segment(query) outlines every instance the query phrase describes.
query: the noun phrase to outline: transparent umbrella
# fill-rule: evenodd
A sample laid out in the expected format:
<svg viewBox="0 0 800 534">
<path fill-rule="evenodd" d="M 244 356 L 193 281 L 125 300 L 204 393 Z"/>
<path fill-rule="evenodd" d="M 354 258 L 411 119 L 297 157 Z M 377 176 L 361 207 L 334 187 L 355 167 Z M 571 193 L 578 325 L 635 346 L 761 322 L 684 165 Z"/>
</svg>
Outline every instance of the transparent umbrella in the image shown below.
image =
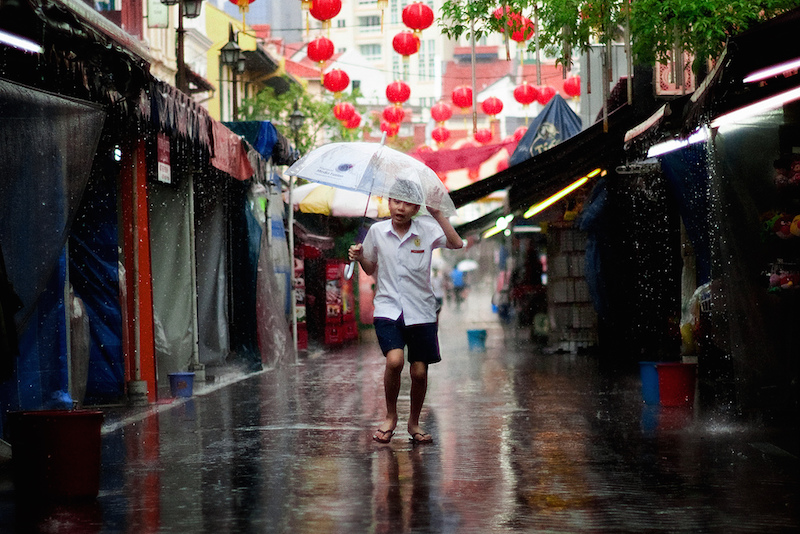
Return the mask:
<svg viewBox="0 0 800 534">
<path fill-rule="evenodd" d="M 289 167 L 285 174 L 335 187 L 403 201 L 438 210 L 448 217 L 456 214 L 456 209 L 443 183 L 432 169 L 415 158 L 386 146 L 385 135 L 380 143 L 357 142 L 331 143 L 314 149 Z M 352 275 L 355 263 L 351 263 L 345 273 L 348 278 Z"/>
<path fill-rule="evenodd" d="M 379 143 L 356 142 L 331 143 L 313 150 L 293 164 L 285 173 L 291 176 L 296 176 L 310 181 L 387 198 L 393 198 L 439 210 L 448 217 L 455 214 L 455 207 L 443 183 L 432 169 L 417 159 Z"/>
</svg>

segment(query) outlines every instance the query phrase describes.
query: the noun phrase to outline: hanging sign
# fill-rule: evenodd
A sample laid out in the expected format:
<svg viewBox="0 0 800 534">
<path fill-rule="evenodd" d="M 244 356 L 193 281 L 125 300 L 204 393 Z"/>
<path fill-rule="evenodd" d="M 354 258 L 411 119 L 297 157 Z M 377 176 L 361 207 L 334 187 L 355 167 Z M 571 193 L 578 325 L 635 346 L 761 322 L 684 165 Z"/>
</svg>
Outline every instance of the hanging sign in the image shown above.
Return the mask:
<svg viewBox="0 0 800 534">
<path fill-rule="evenodd" d="M 147 0 L 147 20 L 149 28 L 168 28 L 169 24 L 169 6 L 162 4 L 160 0 Z"/>
<path fill-rule="evenodd" d="M 170 148 L 169 138 L 164 133 L 159 133 L 157 136 L 157 181 L 165 183 L 171 183 Z"/>
</svg>

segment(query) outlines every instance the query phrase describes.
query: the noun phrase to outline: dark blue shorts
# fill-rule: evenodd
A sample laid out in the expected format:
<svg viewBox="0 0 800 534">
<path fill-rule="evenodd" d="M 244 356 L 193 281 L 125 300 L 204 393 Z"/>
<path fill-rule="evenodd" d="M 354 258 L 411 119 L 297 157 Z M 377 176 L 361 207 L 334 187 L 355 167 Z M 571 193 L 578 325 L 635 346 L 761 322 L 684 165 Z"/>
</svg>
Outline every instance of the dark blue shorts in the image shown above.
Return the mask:
<svg viewBox="0 0 800 534">
<path fill-rule="evenodd" d="M 374 318 L 374 326 L 381 350 L 385 356 L 390 350 L 408 348 L 408 362 L 420 361 L 430 365 L 441 361 L 438 339 L 438 326 L 436 322 L 405 326 L 402 315 L 396 320 L 378 317 Z"/>
</svg>

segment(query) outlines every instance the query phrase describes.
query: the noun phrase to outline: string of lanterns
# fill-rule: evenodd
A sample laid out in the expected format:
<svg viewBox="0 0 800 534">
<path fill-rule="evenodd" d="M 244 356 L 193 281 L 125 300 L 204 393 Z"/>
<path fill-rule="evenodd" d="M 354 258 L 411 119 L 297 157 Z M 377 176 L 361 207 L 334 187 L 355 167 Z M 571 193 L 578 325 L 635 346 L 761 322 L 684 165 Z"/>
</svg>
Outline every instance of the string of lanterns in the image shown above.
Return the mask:
<svg viewBox="0 0 800 534">
<path fill-rule="evenodd" d="M 419 0 L 405 6 L 402 11 L 402 21 L 411 31 L 400 31 L 392 40 L 393 49 L 402 56 L 404 64 L 408 64 L 410 56 L 419 52 L 421 45 L 421 32 L 431 26 L 434 20 L 434 11 L 427 5 Z M 321 35 L 307 44 L 307 57 L 319 65 L 322 84 L 338 100 L 351 82 L 346 72 L 337 68 L 324 73 L 326 62 L 333 57 L 335 46 L 329 38 Z M 380 129 L 390 136 L 397 135 L 400 123 L 409 115 L 401 106 L 410 98 L 411 88 L 404 80 L 396 80 L 386 87 L 386 97 L 391 104 L 382 110 Z M 536 30 L 534 23 L 520 13 L 512 11 L 509 5 L 496 9 L 493 16 L 499 20 L 504 20 L 502 32 L 518 44 L 520 52 Z M 557 92 L 555 88 L 547 85 L 538 87 L 524 81 L 513 90 L 513 97 L 526 111 L 525 121 L 526 127 L 519 127 L 514 134 L 514 138 L 521 137 L 520 130 L 526 129 L 528 121 L 527 107 L 535 102 L 545 106 Z M 301 0 L 301 7 L 321 23 L 322 29 L 330 32 L 331 20 L 341 12 L 342 0 Z M 445 102 L 440 102 L 431 107 L 431 117 L 438 123 L 432 132 L 433 139 L 441 146 L 450 138 L 451 132 L 444 124 L 453 116 L 453 108 Z M 333 107 L 334 116 L 346 127 L 353 128 L 360 126 L 362 118 L 349 102 L 338 102 Z M 451 95 L 451 101 L 465 116 L 472 107 L 472 87 L 465 85 L 455 87 Z M 493 119 L 503 110 L 503 102 L 492 95 L 480 104 L 482 112 Z M 577 100 L 581 92 L 579 76 L 571 76 L 563 81 L 563 92 Z M 493 137 L 492 129 L 486 128 L 475 131 L 473 138 L 477 143 L 489 143 Z M 228 0 L 238 5 L 244 13 L 251 0 Z M 383 30 L 383 11 L 388 5 L 387 0 L 378 0 L 378 7 L 381 11 L 381 30 Z"/>
</svg>

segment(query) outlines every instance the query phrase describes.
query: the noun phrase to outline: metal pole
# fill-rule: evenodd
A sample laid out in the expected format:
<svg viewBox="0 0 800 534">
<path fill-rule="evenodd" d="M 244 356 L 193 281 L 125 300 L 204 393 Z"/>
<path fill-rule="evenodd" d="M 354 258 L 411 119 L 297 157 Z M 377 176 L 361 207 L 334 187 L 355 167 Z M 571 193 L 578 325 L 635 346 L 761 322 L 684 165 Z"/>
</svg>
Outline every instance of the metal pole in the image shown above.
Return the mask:
<svg viewBox="0 0 800 534">
<path fill-rule="evenodd" d="M 237 76 L 237 66 L 233 66 L 231 69 L 232 77 L 232 121 L 238 121 L 238 99 Z"/>
<path fill-rule="evenodd" d="M 293 176 L 288 176 L 289 183 L 288 202 L 289 249 L 290 261 L 290 285 L 289 289 L 292 320 L 292 328 L 293 348 L 295 359 L 295 364 L 298 364 L 298 336 L 296 308 L 294 258 L 294 230 L 293 226 L 294 222 L 293 207 Z M 298 144 L 296 136 L 295 141 L 296 147 Z"/>
<path fill-rule="evenodd" d="M 176 79 L 176 85 L 179 90 L 187 94 L 189 93 L 186 72 L 184 50 L 184 44 L 185 32 L 183 24 L 183 0 L 179 0 L 178 7 L 178 27 L 177 31 L 176 62 L 177 66 Z"/>
<path fill-rule="evenodd" d="M 536 68 L 537 86 L 541 86 L 541 66 L 540 53 L 539 30 L 540 26 L 539 25 L 538 2 L 534 4 L 534 29 L 535 27 L 534 36 L 535 48 L 536 64 Z"/>
<path fill-rule="evenodd" d="M 471 24 L 471 73 L 472 95 L 472 106 L 473 128 L 473 138 L 477 132 L 477 91 L 478 89 L 476 83 L 476 58 L 475 41 L 474 18 L 471 18 L 470 22 Z"/>
</svg>

